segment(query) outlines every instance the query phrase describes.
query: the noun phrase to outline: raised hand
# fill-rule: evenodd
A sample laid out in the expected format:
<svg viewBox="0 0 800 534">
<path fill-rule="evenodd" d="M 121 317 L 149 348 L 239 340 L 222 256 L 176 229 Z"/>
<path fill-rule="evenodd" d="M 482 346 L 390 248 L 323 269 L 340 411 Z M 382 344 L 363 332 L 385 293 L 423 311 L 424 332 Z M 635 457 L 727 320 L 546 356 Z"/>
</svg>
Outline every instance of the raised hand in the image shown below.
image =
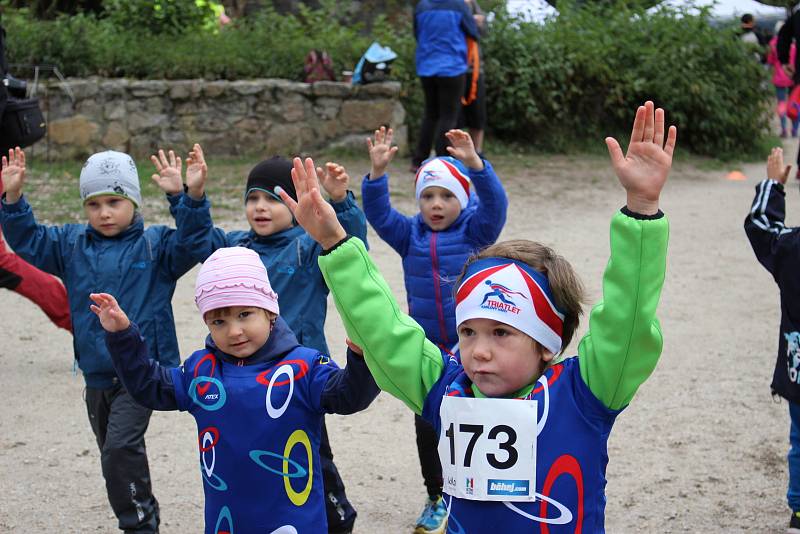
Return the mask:
<svg viewBox="0 0 800 534">
<path fill-rule="evenodd" d="M 768 157 L 767 164 L 767 177 L 780 183 L 785 184 L 788 178 L 791 169 L 791 165 L 784 166 L 783 151 L 781 147 L 774 147 Z"/>
<path fill-rule="evenodd" d="M 390 127 L 388 130 L 382 125 L 379 129 L 374 131 L 374 140 L 371 138 L 367 138 L 367 144 L 372 165 L 369 177 L 369 179 L 375 179 L 384 175 L 386 168 L 400 148 L 396 146 L 391 146 L 393 138 L 393 131 Z"/>
<path fill-rule="evenodd" d="M 482 160 L 478 155 L 471 137 L 467 132 L 459 129 L 451 129 L 445 135 L 452 146 L 446 147 L 449 154 L 458 159 L 468 167 L 475 170 L 482 170 L 484 166 Z"/>
<path fill-rule="evenodd" d="M 328 194 L 332 202 L 342 202 L 346 197 L 350 178 L 343 166 L 332 162 L 327 162 L 324 169 L 321 167 L 316 167 L 316 174 L 322 186 Z"/>
<path fill-rule="evenodd" d="M 186 180 L 187 192 L 190 197 L 196 200 L 202 200 L 204 193 L 204 189 L 207 177 L 207 165 L 204 159 L 203 150 L 199 144 L 194 144 L 186 161 Z"/>
<path fill-rule="evenodd" d="M 347 234 L 336 217 L 336 213 L 331 205 L 325 201 L 320 193 L 313 159 L 307 158 L 304 163 L 300 158 L 294 158 L 293 163 L 294 167 L 291 173 L 297 196 L 297 201 L 293 200 L 283 189 L 275 188 L 283 201 L 290 209 L 300 226 L 325 249 L 329 249 L 345 238 Z"/>
<path fill-rule="evenodd" d="M 671 167 L 673 154 L 676 142 L 677 130 L 675 126 L 669 126 L 666 142 L 664 140 L 664 110 L 660 108 L 654 110 L 653 101 L 648 101 L 637 109 L 627 154 L 623 155 L 622 149 L 616 139 L 609 137 L 605 139 L 614 169 L 620 182 L 627 192 L 627 207 L 632 211 L 643 214 L 651 215 L 658 212 L 659 198 Z"/>
<path fill-rule="evenodd" d="M 6 201 L 10 204 L 16 203 L 22 195 L 22 190 L 24 183 L 26 166 L 25 155 L 24 151 L 18 147 L 15 149 L 9 149 L 8 156 L 2 156 L 2 181 L 6 196 Z"/>
<path fill-rule="evenodd" d="M 117 332 L 127 329 L 130 325 L 130 321 L 113 296 L 106 293 L 91 293 L 90 297 L 94 304 L 90 305 L 90 309 L 97 315 L 103 328 L 109 332 Z"/>
<path fill-rule="evenodd" d="M 170 195 L 178 194 L 183 191 L 182 168 L 181 158 L 176 156 L 172 150 L 168 151 L 169 160 L 163 150 L 159 149 L 158 156 L 152 154 L 150 158 L 156 168 L 156 173 L 151 177 L 161 190 Z"/>
</svg>

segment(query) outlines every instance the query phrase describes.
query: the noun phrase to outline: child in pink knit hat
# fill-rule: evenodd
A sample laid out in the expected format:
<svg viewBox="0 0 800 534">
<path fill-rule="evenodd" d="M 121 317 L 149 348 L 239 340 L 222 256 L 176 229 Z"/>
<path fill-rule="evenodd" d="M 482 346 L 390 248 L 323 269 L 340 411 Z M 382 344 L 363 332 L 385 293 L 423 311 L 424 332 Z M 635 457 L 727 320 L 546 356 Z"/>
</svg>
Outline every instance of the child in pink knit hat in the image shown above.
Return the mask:
<svg viewBox="0 0 800 534">
<path fill-rule="evenodd" d="M 346 368 L 340 369 L 332 359 L 316 350 L 301 346 L 279 314 L 278 296 L 271 287 L 266 268 L 257 253 L 244 247 L 219 248 L 203 263 L 197 278 L 194 298 L 209 332 L 204 348 L 193 353 L 178 369 L 166 369 L 148 357 L 148 349 L 135 324 L 130 322 L 112 295 L 92 293 L 93 307 L 106 333 L 106 344 L 123 385 L 136 401 L 150 409 L 188 411 L 196 418 L 201 471 L 205 494 L 205 532 L 327 532 L 319 452 L 322 419 L 325 413 L 351 414 L 367 407 L 379 391 L 362 358 L 348 348 Z"/>
</svg>

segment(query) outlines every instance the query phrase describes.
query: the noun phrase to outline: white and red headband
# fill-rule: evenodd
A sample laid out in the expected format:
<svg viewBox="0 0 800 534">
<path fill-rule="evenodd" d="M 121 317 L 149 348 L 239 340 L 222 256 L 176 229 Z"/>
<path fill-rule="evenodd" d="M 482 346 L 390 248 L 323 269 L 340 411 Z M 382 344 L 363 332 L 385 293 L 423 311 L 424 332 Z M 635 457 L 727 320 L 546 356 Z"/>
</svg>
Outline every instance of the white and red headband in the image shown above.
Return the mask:
<svg viewBox="0 0 800 534">
<path fill-rule="evenodd" d="M 425 188 L 434 186 L 443 188 L 452 192 L 459 201 L 462 210 L 466 208 L 468 202 L 470 190 L 470 180 L 462 165 L 453 158 L 447 157 L 438 157 L 430 160 L 422 165 L 417 172 L 415 180 L 415 195 L 418 202 L 422 192 Z"/>
<path fill-rule="evenodd" d="M 456 293 L 456 321 L 458 325 L 469 319 L 480 318 L 492 319 L 509 325 L 527 334 L 553 354 L 561 352 L 564 315 L 557 308 L 546 276 L 523 263 L 506 258 L 491 257 L 478 260 L 468 266 L 463 280 Z"/>
</svg>

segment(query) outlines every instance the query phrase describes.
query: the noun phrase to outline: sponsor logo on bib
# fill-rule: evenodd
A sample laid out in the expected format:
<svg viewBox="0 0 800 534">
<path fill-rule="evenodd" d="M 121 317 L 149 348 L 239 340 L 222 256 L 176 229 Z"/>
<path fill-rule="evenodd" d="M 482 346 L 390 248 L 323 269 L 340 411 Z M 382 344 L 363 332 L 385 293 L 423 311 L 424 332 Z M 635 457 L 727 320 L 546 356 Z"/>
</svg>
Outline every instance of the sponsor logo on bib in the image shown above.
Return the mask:
<svg viewBox="0 0 800 534">
<path fill-rule="evenodd" d="M 517 496 L 530 494 L 530 488 L 529 481 L 525 480 L 512 480 L 490 479 L 487 482 L 487 495 L 513 495 Z"/>
</svg>

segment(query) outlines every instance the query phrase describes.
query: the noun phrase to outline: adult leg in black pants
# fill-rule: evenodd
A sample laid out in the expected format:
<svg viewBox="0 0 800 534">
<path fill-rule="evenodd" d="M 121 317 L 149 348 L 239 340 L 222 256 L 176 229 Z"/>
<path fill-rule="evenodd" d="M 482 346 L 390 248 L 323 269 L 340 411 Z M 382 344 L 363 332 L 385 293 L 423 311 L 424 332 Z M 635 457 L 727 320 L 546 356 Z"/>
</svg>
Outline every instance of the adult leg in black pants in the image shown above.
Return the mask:
<svg viewBox="0 0 800 534">
<path fill-rule="evenodd" d="M 464 92 L 466 80 L 466 74 L 454 77 L 420 77 L 424 94 L 425 102 L 424 113 L 417 148 L 411 164 L 416 167 L 429 157 L 431 147 L 435 144 L 436 156 L 448 156 L 447 150 L 448 142 L 445 136 L 446 132 L 456 127 L 461 109 L 461 98 Z"/>
<path fill-rule="evenodd" d="M 325 421 L 323 418 L 322 432 L 319 450 L 325 496 L 326 514 L 329 534 L 346 534 L 351 532 L 357 515 L 356 511 L 347 499 L 343 482 L 333 461 L 333 455 L 330 445 Z"/>
</svg>

